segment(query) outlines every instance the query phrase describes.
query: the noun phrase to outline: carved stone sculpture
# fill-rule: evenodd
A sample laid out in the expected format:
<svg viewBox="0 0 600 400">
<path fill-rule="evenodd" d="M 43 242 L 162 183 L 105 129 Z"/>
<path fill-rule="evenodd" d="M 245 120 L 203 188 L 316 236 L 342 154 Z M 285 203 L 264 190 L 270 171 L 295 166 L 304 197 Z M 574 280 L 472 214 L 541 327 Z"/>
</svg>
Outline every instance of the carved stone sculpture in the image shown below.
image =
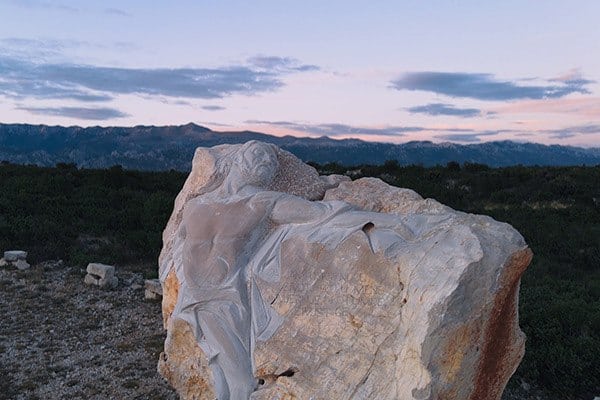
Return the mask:
<svg viewBox="0 0 600 400">
<path fill-rule="evenodd" d="M 164 246 L 159 261 L 159 275 L 163 288 L 163 319 L 168 333 L 158 369 L 185 399 L 289 399 L 293 398 L 335 399 L 498 399 L 523 354 L 524 338 L 517 325 L 518 280 L 532 257 L 521 236 L 509 226 L 488 218 L 456 212 L 434 201 L 425 200 L 410 190 L 393 188 L 377 179 L 364 179 L 353 182 L 342 176 L 319 177 L 315 170 L 275 146 L 254 141 L 241 145 L 228 145 L 196 150 L 192 171 L 175 202 L 173 213 L 163 235 Z"/>
</svg>

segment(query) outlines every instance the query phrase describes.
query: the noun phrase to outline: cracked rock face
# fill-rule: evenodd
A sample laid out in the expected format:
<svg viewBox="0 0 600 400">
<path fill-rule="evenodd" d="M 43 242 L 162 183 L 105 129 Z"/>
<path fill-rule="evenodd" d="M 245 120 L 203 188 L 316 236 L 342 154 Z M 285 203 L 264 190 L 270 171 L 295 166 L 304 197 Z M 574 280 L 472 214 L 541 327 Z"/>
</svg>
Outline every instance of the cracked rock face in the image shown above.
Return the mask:
<svg viewBox="0 0 600 400">
<path fill-rule="evenodd" d="M 352 182 L 341 176 L 319 177 L 315 170 L 275 146 L 258 142 L 197 149 L 191 173 L 175 202 L 173 213 L 164 232 L 159 274 L 163 290 L 163 320 L 168 333 L 158 369 L 184 399 L 431 399 L 499 399 L 506 384 L 524 354 L 524 334 L 519 330 L 517 310 L 519 281 L 532 256 L 522 237 L 512 227 L 487 217 L 457 212 L 431 199 L 425 200 L 411 190 L 392 187 L 378 179 L 366 178 Z"/>
</svg>

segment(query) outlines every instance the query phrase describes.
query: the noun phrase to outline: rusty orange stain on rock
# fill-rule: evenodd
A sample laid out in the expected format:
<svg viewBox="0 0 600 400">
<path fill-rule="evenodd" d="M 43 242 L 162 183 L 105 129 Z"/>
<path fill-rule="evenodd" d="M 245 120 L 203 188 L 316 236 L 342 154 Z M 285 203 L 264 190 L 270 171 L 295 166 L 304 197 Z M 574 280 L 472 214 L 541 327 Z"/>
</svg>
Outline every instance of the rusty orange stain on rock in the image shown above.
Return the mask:
<svg viewBox="0 0 600 400">
<path fill-rule="evenodd" d="M 500 398 L 503 390 L 514 369 L 524 354 L 524 335 L 518 330 L 517 309 L 517 300 L 520 278 L 531 261 L 532 253 L 528 247 L 513 254 L 504 271 L 499 283 L 501 289 L 496 298 L 487 327 L 484 332 L 484 343 L 474 389 L 469 400 L 494 399 Z M 516 350 L 509 352 L 511 348 Z"/>
<path fill-rule="evenodd" d="M 172 268 L 168 274 L 163 285 L 162 312 L 163 318 L 163 323 L 166 330 L 167 328 L 168 321 L 172 314 L 176 304 L 178 296 L 179 288 L 179 282 L 176 275 L 175 270 Z"/>
</svg>

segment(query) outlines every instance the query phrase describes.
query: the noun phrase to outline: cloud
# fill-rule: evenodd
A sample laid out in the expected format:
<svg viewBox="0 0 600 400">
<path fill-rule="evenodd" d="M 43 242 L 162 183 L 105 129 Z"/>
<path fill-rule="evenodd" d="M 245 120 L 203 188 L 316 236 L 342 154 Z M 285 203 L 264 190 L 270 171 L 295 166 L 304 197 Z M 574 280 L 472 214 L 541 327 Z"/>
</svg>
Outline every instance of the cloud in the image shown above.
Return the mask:
<svg viewBox="0 0 600 400">
<path fill-rule="evenodd" d="M 253 120 L 248 120 L 244 122 L 250 124 L 254 124 L 278 126 L 292 130 L 310 133 L 318 135 L 323 135 L 331 137 L 347 135 L 362 135 L 391 136 L 398 137 L 403 135 L 408 132 L 419 132 L 426 129 L 421 127 L 391 126 L 381 128 L 368 128 L 336 123 L 313 124 L 292 122 L 288 121 L 275 121 Z"/>
<path fill-rule="evenodd" d="M 55 2 L 48 1 L 32 0 L 11 0 L 9 2 L 20 7 L 33 9 L 38 8 L 50 10 L 64 11 L 71 12 L 80 12 L 81 9 L 71 6 Z"/>
<path fill-rule="evenodd" d="M 87 120 L 105 120 L 117 118 L 123 118 L 129 116 L 129 115 L 113 108 L 96 108 L 74 107 L 34 107 L 18 106 L 17 109 L 29 112 L 33 114 L 66 117 Z"/>
<path fill-rule="evenodd" d="M 588 124 L 586 125 L 581 125 L 558 129 L 540 131 L 538 132 L 548 134 L 550 138 L 555 139 L 564 139 L 573 137 L 581 135 L 592 134 L 600 134 L 600 125 L 596 124 Z"/>
<path fill-rule="evenodd" d="M 183 100 L 173 100 L 175 101 L 171 101 L 170 104 L 179 105 L 191 106 L 192 104 L 190 102 Z"/>
<path fill-rule="evenodd" d="M 115 8 L 107 8 L 103 11 L 107 14 L 109 14 L 124 17 L 131 17 L 134 16 L 130 13 L 121 9 Z"/>
<path fill-rule="evenodd" d="M 158 101 L 163 104 L 173 105 L 192 106 L 193 106 L 191 102 L 185 100 L 163 97 L 158 97 L 146 95 L 141 96 L 141 98 L 152 101 Z"/>
<path fill-rule="evenodd" d="M 114 48 L 125 51 L 138 50 L 140 47 L 132 42 L 124 41 L 117 41 L 113 43 Z"/>
<path fill-rule="evenodd" d="M 496 101 L 507 100 L 530 99 L 560 98 L 572 93 L 590 94 L 585 86 L 593 82 L 585 79 L 572 79 L 563 81 L 553 80 L 544 85 L 535 85 L 521 86 L 513 82 L 496 80 L 492 74 L 480 73 L 421 72 L 411 72 L 403 75 L 399 78 L 390 82 L 391 87 L 398 90 L 427 91 L 452 97 L 470 98 L 479 100 Z"/>
<path fill-rule="evenodd" d="M 0 39 L 0 43 L 2 46 L 13 47 L 25 47 L 33 49 L 45 49 L 59 50 L 65 47 L 78 46 L 86 45 L 88 42 L 76 40 L 72 40 L 40 39 L 36 39 L 17 37 L 8 37 Z"/>
<path fill-rule="evenodd" d="M 532 100 L 520 101 L 501 106 L 494 109 L 495 112 L 502 114 L 527 114 L 531 113 L 556 114 L 565 114 L 578 115 L 591 118 L 597 118 L 600 114 L 600 97 L 591 97 L 566 98 L 560 99 Z"/>
<path fill-rule="evenodd" d="M 17 59 L 42 60 L 55 59 L 60 58 L 65 50 L 70 48 L 91 47 L 89 42 L 77 40 L 60 39 L 39 39 L 16 37 L 7 37 L 0 39 L 0 57 L 11 57 Z"/>
<path fill-rule="evenodd" d="M 288 72 L 298 72 L 317 71 L 321 69 L 317 65 L 302 64 L 297 59 L 288 57 L 266 56 L 259 55 L 248 59 L 248 63 L 259 69 L 271 71 Z"/>
<path fill-rule="evenodd" d="M 504 132 L 509 132 L 506 130 L 494 130 L 490 131 L 485 131 L 469 133 L 449 134 L 436 135 L 435 138 L 444 140 L 453 141 L 459 142 L 470 143 L 480 142 L 482 136 L 494 136 Z"/>
<path fill-rule="evenodd" d="M 51 99 L 74 100 L 84 102 L 98 102 L 111 101 L 113 97 L 104 93 L 96 93 L 75 87 L 55 85 L 50 82 L 46 82 L 42 84 L 36 82 L 20 81 L 4 81 L 0 79 L 0 95 L 17 100 L 22 100 L 26 98 L 47 99 Z"/>
<path fill-rule="evenodd" d="M 558 129 L 546 129 L 536 130 L 529 132 L 521 132 L 509 129 L 478 131 L 474 131 L 470 133 L 462 133 L 452 134 L 454 133 L 436 135 L 435 138 L 445 140 L 468 143 L 481 142 L 481 137 L 494 136 L 503 133 L 512 133 L 518 137 L 539 137 L 540 134 L 545 135 L 552 139 L 566 139 L 581 135 L 592 134 L 600 134 L 600 124 L 587 124 L 585 125 L 574 126 Z"/>
<path fill-rule="evenodd" d="M 62 62 L 66 59 L 65 54 L 70 50 L 84 48 L 86 49 L 113 50 L 120 52 L 129 52 L 139 49 L 136 45 L 131 42 L 121 41 L 110 43 L 91 42 L 82 40 L 70 39 L 36 38 L 10 37 L 0 38 L 0 58 L 11 58 L 14 60 L 28 61 L 35 64 L 48 63 L 58 63 Z"/>
<path fill-rule="evenodd" d="M 209 121 L 200 121 L 199 123 L 203 125 L 207 125 L 221 127 L 225 127 L 230 128 L 235 127 L 234 125 L 217 122 Z"/>
<path fill-rule="evenodd" d="M 407 108 L 408 111 L 412 113 L 420 113 L 435 116 L 441 115 L 456 116 L 465 118 L 479 116 L 482 114 L 481 110 L 474 108 L 457 108 L 451 105 L 442 103 L 431 103 L 426 105 L 418 106 Z"/>
<path fill-rule="evenodd" d="M 200 107 L 204 110 L 211 111 L 218 111 L 225 110 L 225 107 L 224 107 L 217 105 L 207 105 Z"/>
<path fill-rule="evenodd" d="M 595 83 L 595 81 L 584 79 L 580 68 L 574 68 L 550 80 L 550 81 L 555 82 L 562 82 L 566 84 L 574 84 L 585 85 Z"/>
<path fill-rule="evenodd" d="M 238 65 L 215 68 L 161 68 L 155 69 L 107 67 L 68 63 L 37 63 L 27 59 L 0 54 L 0 95 L 16 98 L 30 97 L 43 99 L 54 98 L 62 99 L 67 98 L 82 101 L 106 101 L 117 95 L 133 94 L 137 95 L 211 99 L 215 99 L 238 94 L 245 95 L 253 95 L 276 90 L 283 86 L 282 77 L 287 73 L 305 71 L 304 66 L 293 67 L 287 66 L 284 72 L 281 66 L 266 66 L 257 69 L 246 65 Z"/>
<path fill-rule="evenodd" d="M 558 131 L 560 132 L 552 133 L 548 136 L 553 139 L 565 139 L 573 137 L 578 136 L 577 134 L 572 132 L 566 131 Z"/>
<path fill-rule="evenodd" d="M 503 133 L 510 133 L 518 135 L 518 131 L 510 129 L 497 129 L 481 130 L 470 128 L 454 127 L 450 126 L 446 127 L 398 126 L 389 126 L 381 128 L 368 128 L 335 123 L 312 124 L 287 121 L 248 120 L 243 123 L 254 125 L 268 125 L 323 136 L 333 137 L 340 136 L 349 136 L 363 138 L 367 136 L 401 137 L 409 133 L 419 133 L 428 134 L 439 133 L 432 138 L 455 142 L 472 143 L 481 142 L 483 137 L 487 137 L 496 136 Z M 590 127 L 588 130 L 595 129 Z"/>
</svg>

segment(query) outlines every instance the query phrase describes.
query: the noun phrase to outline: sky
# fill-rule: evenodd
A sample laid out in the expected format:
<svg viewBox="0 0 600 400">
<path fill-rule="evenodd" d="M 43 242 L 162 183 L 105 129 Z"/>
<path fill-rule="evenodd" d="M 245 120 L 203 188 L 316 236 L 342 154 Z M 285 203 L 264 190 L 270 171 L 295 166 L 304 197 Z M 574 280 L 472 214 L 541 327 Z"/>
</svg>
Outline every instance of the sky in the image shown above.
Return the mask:
<svg viewBox="0 0 600 400">
<path fill-rule="evenodd" d="M 600 148 L 600 0 L 441 1 L 265 0 L 245 1 L 219 0 L 139 1 L 0 0 L 0 122 L 79 126 L 181 125 L 191 122 L 221 131 L 246 129 L 279 135 L 348 138 L 398 143 L 414 140 L 448 141 L 462 144 L 506 140 Z"/>
</svg>

